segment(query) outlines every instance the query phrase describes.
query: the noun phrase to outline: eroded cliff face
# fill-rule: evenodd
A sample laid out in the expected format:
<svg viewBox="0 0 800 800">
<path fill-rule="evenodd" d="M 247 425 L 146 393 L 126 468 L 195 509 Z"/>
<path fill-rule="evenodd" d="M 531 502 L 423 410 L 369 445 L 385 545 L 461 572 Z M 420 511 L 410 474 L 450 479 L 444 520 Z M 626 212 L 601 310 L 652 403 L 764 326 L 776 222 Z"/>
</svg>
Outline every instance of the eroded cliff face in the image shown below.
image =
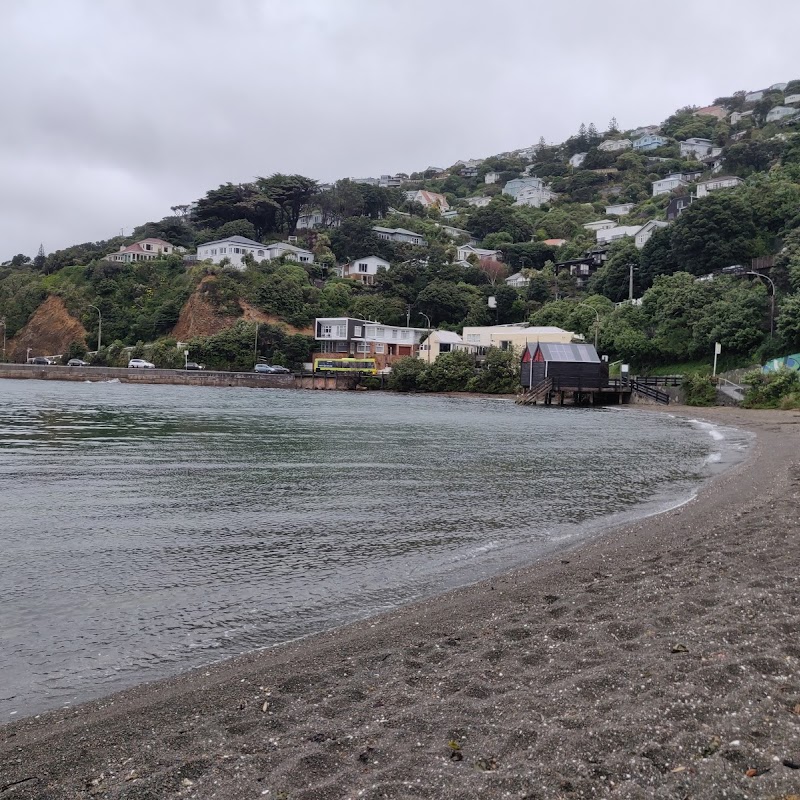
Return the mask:
<svg viewBox="0 0 800 800">
<path fill-rule="evenodd" d="M 22 329 L 12 338 L 7 347 L 7 356 L 10 361 L 24 362 L 29 348 L 31 357 L 57 355 L 65 353 L 73 341 L 85 342 L 87 333 L 80 321 L 70 315 L 62 299 L 56 296 L 51 295 L 40 305 Z"/>
</svg>

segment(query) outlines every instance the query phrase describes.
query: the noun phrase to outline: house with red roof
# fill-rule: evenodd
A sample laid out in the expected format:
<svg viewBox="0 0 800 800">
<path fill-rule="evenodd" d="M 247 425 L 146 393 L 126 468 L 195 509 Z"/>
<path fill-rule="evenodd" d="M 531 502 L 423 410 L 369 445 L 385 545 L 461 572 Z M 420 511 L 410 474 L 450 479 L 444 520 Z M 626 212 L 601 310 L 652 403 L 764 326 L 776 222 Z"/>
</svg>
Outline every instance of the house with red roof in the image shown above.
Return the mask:
<svg viewBox="0 0 800 800">
<path fill-rule="evenodd" d="M 418 190 L 407 191 L 405 194 L 406 200 L 419 203 L 425 207 L 437 206 L 440 212 L 449 210 L 449 204 L 445 196 L 441 194 L 420 189 Z"/>
<path fill-rule="evenodd" d="M 107 256 L 106 258 L 111 261 L 130 263 L 140 261 L 154 260 L 164 255 L 169 255 L 175 253 L 177 248 L 168 242 L 157 238 L 146 238 L 128 246 L 121 246 L 118 251 Z"/>
</svg>

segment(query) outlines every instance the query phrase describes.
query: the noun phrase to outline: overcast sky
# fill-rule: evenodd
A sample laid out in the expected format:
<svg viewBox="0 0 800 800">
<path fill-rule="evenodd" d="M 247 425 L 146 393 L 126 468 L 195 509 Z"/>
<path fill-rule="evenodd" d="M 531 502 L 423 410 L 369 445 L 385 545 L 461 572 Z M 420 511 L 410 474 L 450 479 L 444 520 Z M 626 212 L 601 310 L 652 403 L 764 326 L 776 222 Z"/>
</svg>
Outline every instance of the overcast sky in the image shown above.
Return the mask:
<svg viewBox="0 0 800 800">
<path fill-rule="evenodd" d="M 47 252 L 79 242 L 104 239 L 170 213 L 169 206 L 189 202 L 225 181 L 239 182 L 278 171 L 300 173 L 322 180 L 416 170 L 527 146 L 542 137 L 558 142 L 593 120 L 602 131 L 614 115 L 623 128 L 659 122 L 680 106 L 709 104 L 715 97 L 800 77 L 797 43 L 800 3 L 795 0 L 733 0 L 638 6 L 624 0 L 229 0 L 0 0 L 0 103 L 0 262 L 19 252 L 34 255 L 41 241 Z"/>
</svg>

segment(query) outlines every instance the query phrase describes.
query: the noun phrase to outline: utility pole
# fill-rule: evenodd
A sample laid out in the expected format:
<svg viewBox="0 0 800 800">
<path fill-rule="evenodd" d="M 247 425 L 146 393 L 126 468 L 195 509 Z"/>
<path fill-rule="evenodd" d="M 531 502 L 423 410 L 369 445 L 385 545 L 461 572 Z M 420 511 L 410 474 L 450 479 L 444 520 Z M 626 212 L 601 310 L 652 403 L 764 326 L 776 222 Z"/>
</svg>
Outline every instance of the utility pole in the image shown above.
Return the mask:
<svg viewBox="0 0 800 800">
<path fill-rule="evenodd" d="M 629 301 L 632 305 L 633 297 L 633 292 L 634 270 L 634 265 L 632 261 L 629 265 Z"/>
<path fill-rule="evenodd" d="M 775 294 L 776 288 L 772 279 L 767 276 L 755 271 L 748 271 L 743 274 L 752 275 L 765 280 L 770 284 L 771 290 L 770 326 L 770 338 L 773 338 L 774 328 L 775 304 Z"/>
<path fill-rule="evenodd" d="M 254 354 L 255 363 L 259 362 L 258 361 L 258 336 L 259 324 L 257 321 L 255 324 Z"/>
<path fill-rule="evenodd" d="M 89 307 L 95 309 L 98 314 L 98 329 L 97 350 L 99 354 L 101 348 L 102 338 L 102 316 L 99 308 L 95 305 L 89 304 Z"/>
<path fill-rule="evenodd" d="M 6 358 L 6 320 L 5 315 L 1 320 L 3 327 L 3 361 L 5 364 Z"/>
</svg>

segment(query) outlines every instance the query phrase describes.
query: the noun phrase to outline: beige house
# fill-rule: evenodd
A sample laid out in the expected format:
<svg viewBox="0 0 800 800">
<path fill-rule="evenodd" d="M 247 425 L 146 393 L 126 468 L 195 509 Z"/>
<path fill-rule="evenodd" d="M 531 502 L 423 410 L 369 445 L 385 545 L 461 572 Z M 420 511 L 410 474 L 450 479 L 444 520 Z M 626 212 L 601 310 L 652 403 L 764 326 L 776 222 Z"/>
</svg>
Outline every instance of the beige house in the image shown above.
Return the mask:
<svg viewBox="0 0 800 800">
<path fill-rule="evenodd" d="M 148 238 L 136 242 L 128 246 L 121 246 L 118 251 L 107 256 L 106 259 L 111 261 L 129 263 L 140 261 L 154 260 L 165 255 L 169 255 L 178 251 L 183 251 L 183 248 L 177 248 L 168 242 L 157 238 Z"/>
<path fill-rule="evenodd" d="M 457 351 L 463 351 L 477 354 L 478 348 L 477 346 L 465 343 L 461 336 L 455 332 L 437 330 L 431 332 L 427 338 L 420 343 L 419 350 L 416 357 L 429 364 L 435 361 L 441 353 Z"/>
<path fill-rule="evenodd" d="M 465 344 L 477 347 L 480 354 L 492 346 L 502 350 L 512 349 L 520 353 L 524 350 L 527 344 L 536 342 L 559 343 L 570 343 L 576 341 L 582 341 L 582 336 L 560 328 L 551 326 L 533 327 L 525 323 L 507 324 L 507 325 L 464 327 L 462 337 Z"/>
</svg>

